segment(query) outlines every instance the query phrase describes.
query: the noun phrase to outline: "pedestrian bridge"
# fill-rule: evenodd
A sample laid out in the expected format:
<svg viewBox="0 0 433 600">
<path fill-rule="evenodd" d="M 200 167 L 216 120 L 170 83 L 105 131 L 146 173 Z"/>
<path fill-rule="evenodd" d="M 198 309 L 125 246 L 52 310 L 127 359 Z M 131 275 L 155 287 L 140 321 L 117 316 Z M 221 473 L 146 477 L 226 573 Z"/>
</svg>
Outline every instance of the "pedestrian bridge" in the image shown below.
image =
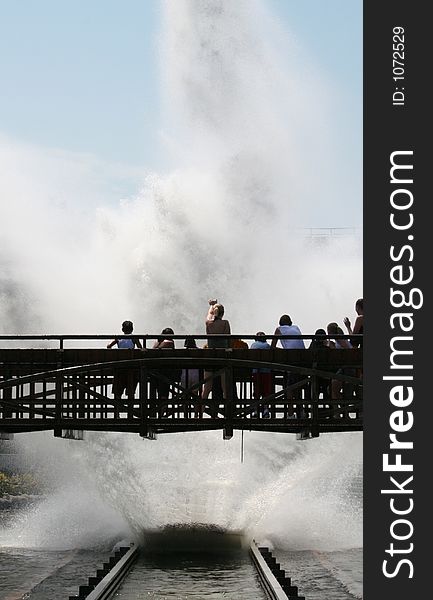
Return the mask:
<svg viewBox="0 0 433 600">
<path fill-rule="evenodd" d="M 49 430 L 56 436 L 80 439 L 83 431 L 132 432 L 153 440 L 158 434 L 222 429 L 225 440 L 231 438 L 234 430 L 262 431 L 297 434 L 300 439 L 315 437 L 322 433 L 360 431 L 363 427 L 362 349 L 342 350 L 323 348 L 305 350 L 205 349 L 137 349 L 65 348 L 65 343 L 88 344 L 88 339 L 107 340 L 112 336 L 0 336 L 0 353 L 0 435 Z M 258 396 L 253 374 L 258 369 L 270 370 L 272 383 L 270 393 L 264 397 Z M 60 348 L 40 348 L 13 347 L 31 343 L 46 344 L 46 339 L 59 341 Z M 212 392 L 207 400 L 202 400 L 200 394 L 204 381 L 212 381 Z M 221 378 L 225 378 L 226 398 L 222 395 Z M 188 382 L 188 375 L 194 371 L 198 379 Z M 339 391 L 337 396 L 331 392 L 333 380 Z M 158 336 L 136 336 L 144 341 Z M 232 338 L 252 339 L 251 334 Z M 179 339 L 183 336 L 165 336 Z M 208 336 L 193 336 L 197 339 Z"/>
</svg>

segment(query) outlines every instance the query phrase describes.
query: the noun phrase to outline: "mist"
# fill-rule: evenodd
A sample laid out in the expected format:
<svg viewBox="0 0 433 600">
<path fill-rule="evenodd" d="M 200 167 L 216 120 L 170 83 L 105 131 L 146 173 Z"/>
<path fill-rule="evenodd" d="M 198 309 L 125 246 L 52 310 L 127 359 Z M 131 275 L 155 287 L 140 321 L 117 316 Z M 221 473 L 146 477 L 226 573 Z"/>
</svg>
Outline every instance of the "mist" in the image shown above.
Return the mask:
<svg viewBox="0 0 433 600">
<path fill-rule="evenodd" d="M 224 304 L 233 333 L 273 332 L 281 314 L 288 313 L 305 334 L 353 313 L 356 298 L 362 296 L 361 246 L 358 237 L 329 238 L 320 246 L 311 243 L 305 228 L 341 226 L 343 208 L 348 227 L 356 227 L 361 208 L 351 206 L 349 182 L 336 149 L 331 103 L 335 90 L 304 57 L 293 34 L 282 29 L 261 0 L 164 2 L 159 40 L 164 108 L 158 134 L 168 162 L 161 172 L 129 170 L 120 165 L 107 165 L 95 157 L 35 147 L 0 137 L 0 158 L 5 169 L 1 177 L 0 262 L 0 325 L 2 333 L 115 333 L 124 319 L 133 320 L 136 333 L 156 333 L 169 325 L 177 333 L 203 333 L 208 298 L 215 297 Z M 53 452 L 60 466 L 48 476 L 55 491 L 46 502 L 33 510 L 22 544 L 59 544 L 47 531 L 61 531 L 65 547 L 92 543 L 114 531 L 138 532 L 172 523 L 210 523 L 285 543 L 288 538 L 298 547 L 348 547 L 361 545 L 361 513 L 359 502 L 346 502 L 351 479 L 361 471 L 361 437 L 328 435 L 315 441 L 299 443 L 290 436 L 250 434 L 246 443 L 247 461 L 239 462 L 239 438 L 223 443 L 219 434 L 171 435 L 150 444 L 135 436 L 112 434 L 89 434 L 84 442 L 68 442 L 34 434 L 21 436 L 20 447 L 41 461 Z M 115 195 L 126 178 L 137 180 L 137 191 L 123 198 Z M 341 474 L 335 490 L 324 490 L 323 478 Z"/>
</svg>

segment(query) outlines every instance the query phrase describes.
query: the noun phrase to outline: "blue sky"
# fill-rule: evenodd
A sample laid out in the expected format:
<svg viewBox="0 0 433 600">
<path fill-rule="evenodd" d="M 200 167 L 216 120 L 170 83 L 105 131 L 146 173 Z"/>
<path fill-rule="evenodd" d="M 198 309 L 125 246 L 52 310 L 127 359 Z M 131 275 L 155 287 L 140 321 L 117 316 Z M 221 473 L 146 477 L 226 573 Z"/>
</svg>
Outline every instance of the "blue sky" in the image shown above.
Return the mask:
<svg viewBox="0 0 433 600">
<path fill-rule="evenodd" d="M 132 166 L 158 167 L 162 157 L 158 156 L 157 143 L 159 113 L 158 58 L 156 43 L 158 33 L 160 4 L 157 0 L 82 0 L 73 2 L 66 0 L 0 0 L 0 135 L 38 146 L 92 154 L 102 159 Z M 294 33 L 304 52 L 329 81 L 340 90 L 340 125 L 353 140 L 353 152 L 349 151 L 347 160 L 354 163 L 360 159 L 361 148 L 362 84 L 362 0 L 266 0 L 280 22 Z"/>
</svg>

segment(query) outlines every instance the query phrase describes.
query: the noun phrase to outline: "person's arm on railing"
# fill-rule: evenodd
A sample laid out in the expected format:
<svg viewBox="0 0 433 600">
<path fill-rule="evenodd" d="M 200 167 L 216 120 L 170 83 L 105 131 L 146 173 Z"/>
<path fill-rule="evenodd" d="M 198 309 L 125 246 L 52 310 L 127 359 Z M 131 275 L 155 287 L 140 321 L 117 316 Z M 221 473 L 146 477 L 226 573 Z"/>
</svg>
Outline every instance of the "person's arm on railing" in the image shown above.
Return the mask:
<svg viewBox="0 0 433 600">
<path fill-rule="evenodd" d="M 271 343 L 271 349 L 273 349 L 277 347 L 278 340 L 275 338 L 274 338 Z M 279 327 L 277 327 L 274 333 L 274 336 L 279 335 L 280 335 L 280 332 Z"/>
<path fill-rule="evenodd" d="M 135 337 L 133 339 L 135 344 L 138 349 L 142 349 L 143 347 L 141 342 L 139 338 Z"/>
</svg>

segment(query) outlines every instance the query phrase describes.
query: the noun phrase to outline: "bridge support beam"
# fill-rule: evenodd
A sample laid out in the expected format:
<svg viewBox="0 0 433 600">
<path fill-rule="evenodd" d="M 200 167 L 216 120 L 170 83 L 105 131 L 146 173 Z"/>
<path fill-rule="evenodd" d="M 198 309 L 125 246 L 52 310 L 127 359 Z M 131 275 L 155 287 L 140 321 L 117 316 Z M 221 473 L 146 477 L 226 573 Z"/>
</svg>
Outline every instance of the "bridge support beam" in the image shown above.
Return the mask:
<svg viewBox="0 0 433 600">
<path fill-rule="evenodd" d="M 61 436 L 64 439 L 84 440 L 84 434 L 83 430 L 66 429 L 62 429 Z"/>
<path fill-rule="evenodd" d="M 123 352 L 87 349 L 55 350 L 34 349 L 0 350 L 0 362 L 4 368 L 0 376 L 0 435 L 34 431 L 53 430 L 56 437 L 81 439 L 82 434 L 75 431 L 112 431 L 138 434 L 147 439 L 157 439 L 155 434 L 223 430 L 223 440 L 232 439 L 234 429 L 299 434 L 298 438 L 316 437 L 323 433 L 362 430 L 362 378 L 345 374 L 345 368 L 362 369 L 362 355 L 356 350 L 322 354 L 319 350 L 277 350 L 261 354 L 254 350 L 227 351 L 223 349 L 199 350 L 155 350 L 151 352 L 127 351 Z M 274 386 L 265 398 L 257 400 L 252 373 L 261 368 L 274 372 Z M 184 388 L 178 381 L 178 372 L 182 369 L 196 369 L 201 373 L 199 381 Z M 344 388 L 344 397 L 334 400 L 321 391 L 335 378 Z M 120 374 L 126 380 L 127 400 L 111 388 Z M 200 396 L 200 387 L 220 378 L 222 390 L 215 384 L 211 398 Z M 287 386 L 287 373 L 296 374 L 296 383 Z M 162 388 L 171 390 L 159 397 L 159 381 Z M 270 414 L 264 412 L 265 406 L 269 406 Z M 41 365 L 46 365 L 46 371 L 41 371 Z M 296 417 L 291 413 L 296 405 Z"/>
<path fill-rule="evenodd" d="M 140 432 L 140 436 L 143 438 L 151 440 L 155 440 L 157 439 L 157 435 L 153 428 L 149 427 L 144 427 Z"/>
<path fill-rule="evenodd" d="M 223 438 L 224 440 L 228 440 L 232 439 L 233 435 L 233 426 L 231 425 L 226 425 L 223 430 Z"/>
<path fill-rule="evenodd" d="M 319 389 L 317 376 L 313 375 L 311 378 L 311 396 L 312 412 L 312 416 L 311 437 L 319 437 L 319 411 L 318 407 L 319 403 Z M 317 366 L 314 362 L 313 368 L 317 368 Z"/>
<path fill-rule="evenodd" d="M 233 376 L 233 367 L 228 367 L 225 372 L 226 388 L 226 394 L 227 394 L 225 410 L 225 425 L 223 431 L 223 440 L 230 440 L 233 436 L 233 400 L 235 387 Z"/>
</svg>

